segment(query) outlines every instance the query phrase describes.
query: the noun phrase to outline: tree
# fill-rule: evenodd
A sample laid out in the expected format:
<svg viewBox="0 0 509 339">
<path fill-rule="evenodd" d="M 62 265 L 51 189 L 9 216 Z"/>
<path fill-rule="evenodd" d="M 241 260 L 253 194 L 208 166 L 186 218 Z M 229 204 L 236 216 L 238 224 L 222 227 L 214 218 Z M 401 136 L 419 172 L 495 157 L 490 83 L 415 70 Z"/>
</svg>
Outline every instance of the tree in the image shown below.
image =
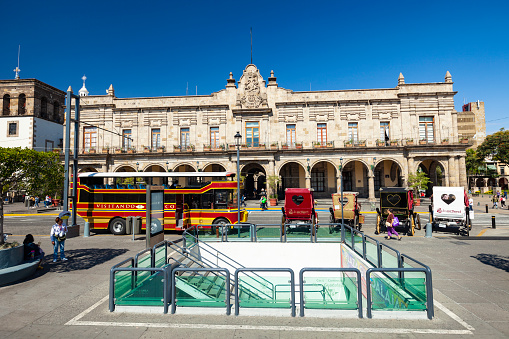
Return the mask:
<svg viewBox="0 0 509 339">
<path fill-rule="evenodd" d="M 0 191 L 2 199 L 0 199 L 0 244 L 4 243 L 3 228 L 4 215 L 3 206 L 3 198 L 5 193 L 10 189 L 24 190 L 29 194 L 42 194 L 46 189 L 46 192 L 54 192 L 61 191 L 63 186 L 63 167 L 60 162 L 58 155 L 52 152 L 39 152 L 31 149 L 13 148 L 4 148 L 0 147 Z"/>
<path fill-rule="evenodd" d="M 422 189 L 426 190 L 430 181 L 429 177 L 423 171 L 419 170 L 414 174 L 415 173 L 409 173 L 408 182 L 408 186 L 412 188 L 414 192 L 414 197 L 417 197 L 418 195 L 419 190 Z"/>
<path fill-rule="evenodd" d="M 484 161 L 484 159 L 491 157 L 492 160 L 500 162 L 504 164 L 509 165 L 509 130 L 500 129 L 501 130 L 493 134 L 487 136 L 483 143 L 477 147 L 476 152 L 478 159 Z"/>
<path fill-rule="evenodd" d="M 270 191 L 270 198 L 277 198 L 277 187 L 280 180 L 279 176 L 273 175 L 266 177 L 266 181 L 269 187 Z"/>
<path fill-rule="evenodd" d="M 465 161 L 466 165 L 466 170 L 468 174 L 478 174 L 484 171 L 485 167 L 485 164 L 483 159 L 481 159 L 477 156 L 477 152 L 473 149 L 467 149 L 466 152 L 466 157 Z"/>
</svg>

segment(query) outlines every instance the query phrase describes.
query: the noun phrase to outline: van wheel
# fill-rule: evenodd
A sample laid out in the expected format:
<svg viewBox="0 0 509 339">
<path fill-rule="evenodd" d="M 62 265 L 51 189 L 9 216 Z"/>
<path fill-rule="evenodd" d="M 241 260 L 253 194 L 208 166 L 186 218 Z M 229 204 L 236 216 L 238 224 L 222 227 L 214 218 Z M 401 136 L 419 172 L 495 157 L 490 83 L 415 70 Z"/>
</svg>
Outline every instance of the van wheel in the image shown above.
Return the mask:
<svg viewBox="0 0 509 339">
<path fill-rule="evenodd" d="M 126 232 L 126 223 L 125 219 L 121 218 L 114 218 L 110 223 L 110 230 L 112 234 L 117 235 L 124 235 Z"/>
</svg>

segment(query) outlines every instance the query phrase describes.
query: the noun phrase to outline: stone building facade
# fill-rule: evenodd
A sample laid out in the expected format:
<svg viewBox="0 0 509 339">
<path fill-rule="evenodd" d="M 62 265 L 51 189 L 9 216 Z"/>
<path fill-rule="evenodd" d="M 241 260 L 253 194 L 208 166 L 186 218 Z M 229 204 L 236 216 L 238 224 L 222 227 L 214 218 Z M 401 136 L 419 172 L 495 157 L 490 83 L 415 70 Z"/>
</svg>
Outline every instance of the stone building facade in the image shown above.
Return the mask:
<svg viewBox="0 0 509 339">
<path fill-rule="evenodd" d="M 472 146 L 474 149 L 478 146 L 485 140 L 486 136 L 486 130 L 485 115 L 484 102 L 479 101 L 473 102 L 463 105 L 462 112 L 458 112 L 458 135 L 460 139 L 465 138 L 472 140 Z"/>
<path fill-rule="evenodd" d="M 62 146 L 65 99 L 66 94 L 62 91 L 36 79 L 17 79 L 13 80 L 0 80 L 0 88 L 1 110 L 0 119 L 0 147 L 24 147 L 41 151 L 48 151 Z"/>
<path fill-rule="evenodd" d="M 267 188 L 265 183 L 268 176 L 280 176 L 279 195 L 288 187 L 312 187 L 317 197 L 328 197 L 340 189 L 340 169 L 342 169 L 344 190 L 360 192 L 361 196 L 375 200 L 379 186 L 406 186 L 409 173 L 414 173 L 420 168 L 428 174 L 435 185 L 466 186 L 465 149 L 470 145 L 459 142 L 452 77 L 447 71 L 444 82 L 407 84 L 401 73 L 395 88 L 379 89 L 315 91 L 296 92 L 280 87 L 273 71 L 265 81 L 255 65 L 246 66 L 237 82 L 231 72 L 224 89 L 208 95 L 136 98 L 117 98 L 111 85 L 107 95 L 90 95 L 80 97 L 80 171 L 236 171 L 236 154 L 234 136 L 238 130 L 242 136 L 240 151 L 240 168 L 246 195 L 251 197 L 255 189 Z"/>
</svg>

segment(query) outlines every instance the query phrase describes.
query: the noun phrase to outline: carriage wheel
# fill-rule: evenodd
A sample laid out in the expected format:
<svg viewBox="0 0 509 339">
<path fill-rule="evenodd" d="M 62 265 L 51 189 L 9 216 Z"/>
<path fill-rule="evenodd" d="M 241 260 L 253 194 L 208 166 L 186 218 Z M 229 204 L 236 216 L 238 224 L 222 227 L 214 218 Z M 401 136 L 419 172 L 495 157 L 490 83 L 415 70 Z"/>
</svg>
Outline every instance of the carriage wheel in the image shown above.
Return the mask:
<svg viewBox="0 0 509 339">
<path fill-rule="evenodd" d="M 381 228 L 380 229 L 381 218 L 379 214 L 377 214 L 377 218 L 376 227 L 375 234 L 380 234 Z"/>
<path fill-rule="evenodd" d="M 361 225 L 359 223 L 359 218 L 360 217 L 356 216 L 354 218 L 354 228 L 360 231 Z"/>
<path fill-rule="evenodd" d="M 414 214 L 415 222 L 415 227 L 417 230 L 421 230 L 421 223 L 419 214 Z"/>
<path fill-rule="evenodd" d="M 335 223 L 335 220 L 332 214 L 331 216 L 330 214 L 329 219 L 329 234 L 332 234 L 334 232 L 335 226 L 333 225 L 331 225 Z"/>
<path fill-rule="evenodd" d="M 283 237 L 285 235 L 286 227 L 285 222 L 286 224 L 286 219 L 285 215 L 282 216 L 281 225 L 282 233 Z"/>
<path fill-rule="evenodd" d="M 409 224 L 407 235 L 412 236 L 414 236 L 415 230 L 415 225 L 414 218 L 409 218 L 407 221 Z"/>
<path fill-rule="evenodd" d="M 314 213 L 312 216 L 311 227 L 312 236 L 314 237 L 316 233 L 316 221 Z"/>
<path fill-rule="evenodd" d="M 468 225 L 468 229 L 471 230 L 472 230 L 472 223 L 470 218 L 469 217 Z"/>
</svg>

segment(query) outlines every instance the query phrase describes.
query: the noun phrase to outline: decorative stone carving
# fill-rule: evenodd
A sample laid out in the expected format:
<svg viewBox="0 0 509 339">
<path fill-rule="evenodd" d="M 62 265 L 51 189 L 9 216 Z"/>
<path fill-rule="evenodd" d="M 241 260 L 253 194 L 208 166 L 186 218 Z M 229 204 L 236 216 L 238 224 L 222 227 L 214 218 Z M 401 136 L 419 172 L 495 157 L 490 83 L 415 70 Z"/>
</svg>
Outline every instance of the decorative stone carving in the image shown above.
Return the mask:
<svg viewBox="0 0 509 339">
<path fill-rule="evenodd" d="M 120 122 L 122 128 L 129 128 L 133 127 L 133 121 L 131 120 L 124 120 Z"/>
<path fill-rule="evenodd" d="M 161 119 L 152 119 L 154 120 L 150 120 L 150 126 L 155 127 L 159 127 L 163 124 L 162 123 Z"/>
<path fill-rule="evenodd" d="M 249 71 L 244 74 L 245 80 L 244 78 L 245 83 L 244 88 L 244 94 L 241 99 L 241 102 L 244 108 L 259 108 L 262 102 L 262 97 L 260 92 L 260 88 L 257 73 L 253 71 Z"/>
<path fill-rule="evenodd" d="M 189 119 L 180 119 L 179 124 L 181 126 L 190 126 L 191 124 L 191 120 Z"/>
</svg>

